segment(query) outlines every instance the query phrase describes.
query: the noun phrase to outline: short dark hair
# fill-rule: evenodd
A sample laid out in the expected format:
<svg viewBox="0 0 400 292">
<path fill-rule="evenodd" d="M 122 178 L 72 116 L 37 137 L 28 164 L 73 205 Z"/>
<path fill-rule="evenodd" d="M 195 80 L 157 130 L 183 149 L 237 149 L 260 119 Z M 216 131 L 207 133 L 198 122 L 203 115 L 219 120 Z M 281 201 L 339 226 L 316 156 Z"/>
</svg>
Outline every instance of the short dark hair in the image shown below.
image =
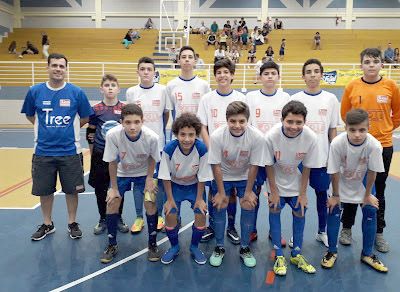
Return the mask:
<svg viewBox="0 0 400 292">
<path fill-rule="evenodd" d="M 101 87 L 104 83 L 104 82 L 108 80 L 109 81 L 113 81 L 117 83 L 118 84 L 119 84 L 118 81 L 117 77 L 115 75 L 111 74 L 107 74 L 103 75 L 101 82 Z"/>
<path fill-rule="evenodd" d="M 283 120 L 287 117 L 289 113 L 291 113 L 295 115 L 301 115 L 304 117 L 304 121 L 306 120 L 307 112 L 307 110 L 305 106 L 302 102 L 294 100 L 292 100 L 285 105 L 282 110 L 282 120 Z"/>
<path fill-rule="evenodd" d="M 374 58 L 379 58 L 381 62 L 382 61 L 382 57 L 381 52 L 378 48 L 365 48 L 360 54 L 360 60 L 361 64 L 363 62 L 363 58 L 366 56 Z"/>
<path fill-rule="evenodd" d="M 321 75 L 323 72 L 323 67 L 320 61 L 320 60 L 312 58 L 310 59 L 308 59 L 303 65 L 302 69 L 302 73 L 303 77 L 305 74 L 305 70 L 306 66 L 310 65 L 311 64 L 316 64 L 320 67 Z"/>
<path fill-rule="evenodd" d="M 47 61 L 48 65 L 50 65 L 51 59 L 64 59 L 66 64 L 66 68 L 68 65 L 68 61 L 66 57 L 62 54 L 56 53 L 52 53 L 48 56 Z"/>
<path fill-rule="evenodd" d="M 182 52 L 186 50 L 189 50 L 193 52 L 193 56 L 195 57 L 195 49 L 194 51 L 193 47 L 189 46 L 183 46 L 180 50 L 178 55 L 178 59 L 180 59 Z"/>
<path fill-rule="evenodd" d="M 362 109 L 353 109 L 346 113 L 345 121 L 346 125 L 350 126 L 351 125 L 357 125 L 363 123 L 364 121 L 368 121 L 368 112 Z"/>
<path fill-rule="evenodd" d="M 231 60 L 227 58 L 223 58 L 215 62 L 214 67 L 214 76 L 216 75 L 216 71 L 221 68 L 227 68 L 230 72 L 232 74 L 236 73 L 235 72 L 235 65 Z"/>
<path fill-rule="evenodd" d="M 138 61 L 137 69 L 138 67 L 139 69 L 140 64 L 144 63 L 151 64 L 152 64 L 154 69 L 155 69 L 155 64 L 153 59 L 149 57 L 145 56 L 146 57 L 141 57 Z"/>
<path fill-rule="evenodd" d="M 126 116 L 131 115 L 137 115 L 141 117 L 142 120 L 143 118 L 143 112 L 140 106 L 136 105 L 138 104 L 130 103 L 132 104 L 128 104 L 122 107 L 121 112 L 121 120 L 123 121 Z"/>
<path fill-rule="evenodd" d="M 172 125 L 172 131 L 175 136 L 178 136 L 179 132 L 179 130 L 185 127 L 192 128 L 194 128 L 196 132 L 196 136 L 199 136 L 201 132 L 202 126 L 200 119 L 194 114 L 189 112 L 186 112 L 181 114 L 178 118 L 176 118 Z"/>
<path fill-rule="evenodd" d="M 235 102 L 231 102 L 227 107 L 226 112 L 226 119 L 228 120 L 231 116 L 241 114 L 245 115 L 246 119 L 248 120 L 250 115 L 250 111 L 248 105 L 245 103 L 241 101 L 233 101 Z"/>
<path fill-rule="evenodd" d="M 263 71 L 267 69 L 275 69 L 278 73 L 279 76 L 280 74 L 279 65 L 273 61 L 268 61 L 264 63 L 260 68 L 260 75 L 262 75 Z"/>
</svg>

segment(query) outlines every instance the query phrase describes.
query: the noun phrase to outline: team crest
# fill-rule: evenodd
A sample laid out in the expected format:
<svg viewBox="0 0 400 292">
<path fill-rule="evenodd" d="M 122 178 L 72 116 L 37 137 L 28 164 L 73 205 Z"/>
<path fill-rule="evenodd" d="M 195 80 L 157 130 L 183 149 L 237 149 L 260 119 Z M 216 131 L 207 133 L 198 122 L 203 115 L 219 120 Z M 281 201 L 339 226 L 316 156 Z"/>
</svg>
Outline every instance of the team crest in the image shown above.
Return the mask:
<svg viewBox="0 0 400 292">
<path fill-rule="evenodd" d="M 377 103 L 388 103 L 388 97 L 383 95 L 378 95 L 377 98 Z"/>
<path fill-rule="evenodd" d="M 327 114 L 327 109 L 319 109 L 319 115 L 322 116 L 326 116 Z"/>
<path fill-rule="evenodd" d="M 159 99 L 156 99 L 152 100 L 152 106 L 160 106 L 160 100 Z"/>
<path fill-rule="evenodd" d="M 281 115 L 281 110 L 273 110 L 273 116 L 280 117 Z"/>
<path fill-rule="evenodd" d="M 360 165 L 367 164 L 367 158 L 366 157 L 362 157 L 359 159 L 359 163 Z"/>
<path fill-rule="evenodd" d="M 239 154 L 240 157 L 247 157 L 249 153 L 249 151 L 245 151 L 241 150 Z"/>
<path fill-rule="evenodd" d="M 298 152 L 296 154 L 296 160 L 303 160 L 305 157 L 306 153 Z"/>
<path fill-rule="evenodd" d="M 70 107 L 70 99 L 60 99 L 60 107 Z"/>
</svg>

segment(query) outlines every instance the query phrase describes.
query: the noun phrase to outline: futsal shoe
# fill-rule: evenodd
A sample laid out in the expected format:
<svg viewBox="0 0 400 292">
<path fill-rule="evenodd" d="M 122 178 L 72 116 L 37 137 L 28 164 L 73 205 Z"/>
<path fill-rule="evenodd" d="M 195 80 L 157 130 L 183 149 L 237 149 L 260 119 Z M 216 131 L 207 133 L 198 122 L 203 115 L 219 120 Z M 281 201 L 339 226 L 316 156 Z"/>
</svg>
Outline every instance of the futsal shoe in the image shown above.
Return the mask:
<svg viewBox="0 0 400 292">
<path fill-rule="evenodd" d="M 157 232 L 160 232 L 164 227 L 164 220 L 162 216 L 158 216 L 157 228 Z"/>
<path fill-rule="evenodd" d="M 174 246 L 171 246 L 165 253 L 161 258 L 161 263 L 165 264 L 166 265 L 172 263 L 179 254 L 180 248 L 179 244 Z"/>
<path fill-rule="evenodd" d="M 288 244 L 289 247 L 292 248 L 293 248 L 293 243 L 294 245 L 293 240 L 293 236 L 292 236 L 289 241 Z"/>
<path fill-rule="evenodd" d="M 296 266 L 300 269 L 306 273 L 310 274 L 314 274 L 316 271 L 316 269 L 309 263 L 307 261 L 303 255 L 299 254 L 295 255 L 297 256 L 291 256 L 290 261 L 292 264 Z"/>
<path fill-rule="evenodd" d="M 215 233 L 214 231 L 210 226 L 206 228 L 204 233 L 200 241 L 200 242 L 204 243 L 210 241 L 213 237 L 214 239 Z"/>
<path fill-rule="evenodd" d="M 224 248 L 220 246 L 216 246 L 215 249 L 212 254 L 209 260 L 211 265 L 215 267 L 219 267 L 222 263 L 223 258 L 225 253 L 225 249 Z"/>
<path fill-rule="evenodd" d="M 286 240 L 282 237 L 281 238 L 281 247 L 284 248 L 285 248 L 287 244 Z M 270 233 L 269 232 L 269 236 L 268 236 L 271 241 L 272 241 L 272 238 Z"/>
<path fill-rule="evenodd" d="M 46 237 L 49 234 L 54 233 L 56 229 L 54 226 L 53 222 L 52 221 L 50 225 L 43 224 L 39 226 L 36 232 L 32 234 L 31 239 L 31 240 L 35 241 L 39 241 Z"/>
<path fill-rule="evenodd" d="M 108 264 L 106 263 L 110 263 L 118 252 L 118 246 L 116 245 L 111 245 L 111 244 L 107 246 L 107 247 L 104 251 L 100 259 L 101 263 Z"/>
<path fill-rule="evenodd" d="M 380 261 L 376 255 L 372 254 L 371 256 L 367 256 L 361 255 L 361 261 L 371 267 L 377 271 L 382 273 L 386 273 L 388 272 L 388 268 Z"/>
<path fill-rule="evenodd" d="M 141 217 L 137 217 L 132 226 L 131 227 L 131 233 L 133 234 L 137 234 L 141 232 L 144 226 L 144 219 Z"/>
<path fill-rule="evenodd" d="M 326 252 L 322 260 L 321 261 L 321 266 L 326 269 L 329 269 L 333 267 L 336 261 L 337 257 L 337 253 L 333 253 L 328 251 L 329 252 Z"/>
<path fill-rule="evenodd" d="M 328 240 L 328 238 L 326 232 L 318 232 L 316 235 L 316 240 L 324 244 L 326 246 L 324 247 L 329 247 Z"/>
<path fill-rule="evenodd" d="M 389 247 L 389 243 L 383 238 L 383 234 L 382 233 L 378 233 L 376 234 L 375 243 L 375 248 L 380 252 L 385 253 L 389 252 L 390 248 Z"/>
<path fill-rule="evenodd" d="M 79 224 L 75 222 L 68 224 L 68 230 L 71 239 L 78 239 L 82 237 L 82 232 L 79 227 Z"/>
<path fill-rule="evenodd" d="M 232 244 L 236 245 L 240 244 L 240 236 L 239 236 L 237 231 L 235 227 L 228 227 L 227 232 L 226 231 L 228 239 L 230 240 Z"/>
<path fill-rule="evenodd" d="M 256 260 L 251 251 L 249 247 L 241 247 L 240 250 L 240 257 L 246 267 L 248 267 L 252 268 L 256 266 Z"/>
<path fill-rule="evenodd" d="M 285 276 L 287 272 L 287 266 L 286 259 L 283 257 L 285 256 L 277 256 L 274 265 L 273 270 L 276 275 L 281 276 Z"/>
<path fill-rule="evenodd" d="M 342 228 L 339 238 L 339 241 L 341 244 L 346 246 L 351 245 L 352 241 L 352 234 L 351 229 L 347 228 Z"/>
<path fill-rule="evenodd" d="M 107 229 L 106 220 L 107 219 L 100 219 L 99 221 L 94 228 L 93 232 L 94 232 L 95 235 L 99 235 L 103 233 L 105 233 L 103 232 Z"/>
<path fill-rule="evenodd" d="M 127 233 L 129 230 L 129 228 L 127 224 L 126 225 L 122 218 L 120 218 L 118 222 L 118 223 L 117 227 L 120 232 L 123 233 Z"/>
<path fill-rule="evenodd" d="M 200 265 L 204 265 L 207 261 L 207 259 L 202 251 L 197 247 L 191 246 L 190 249 L 191 255 L 193 259 L 196 263 Z"/>
<path fill-rule="evenodd" d="M 148 248 L 148 260 L 152 262 L 156 262 L 160 260 L 160 253 L 158 248 L 156 244 L 154 245 L 149 245 Z"/>
</svg>

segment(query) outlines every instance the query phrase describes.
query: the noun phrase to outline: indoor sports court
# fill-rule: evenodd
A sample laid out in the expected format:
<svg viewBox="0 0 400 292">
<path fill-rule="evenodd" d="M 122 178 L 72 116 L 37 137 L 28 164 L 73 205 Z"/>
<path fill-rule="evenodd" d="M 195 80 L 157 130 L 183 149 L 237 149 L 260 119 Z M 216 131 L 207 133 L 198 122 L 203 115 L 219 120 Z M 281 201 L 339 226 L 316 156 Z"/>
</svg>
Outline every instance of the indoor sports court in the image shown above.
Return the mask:
<svg viewBox="0 0 400 292">
<path fill-rule="evenodd" d="M 400 274 L 400 250 L 396 244 L 400 234 L 398 205 L 400 207 L 400 131 L 393 132 L 394 152 L 386 188 L 385 239 L 391 244 L 389 253 L 374 251 L 390 270 L 387 274 L 379 273 L 360 262 L 362 243 L 361 221 L 362 213 L 359 207 L 353 231 L 353 241 L 351 246 L 338 245 L 338 258 L 334 267 L 328 271 L 319 264 L 327 248 L 314 237 L 318 226 L 315 193 L 309 186 L 307 193 L 308 203 L 302 253 L 316 269 L 316 274 L 306 274 L 289 263 L 286 277 L 276 276 L 273 271 L 275 254 L 272 242 L 268 238 L 269 229 L 267 200 L 265 185 L 261 192 L 257 225 L 258 239 L 250 245 L 257 262 L 256 268 L 245 267 L 239 256 L 239 246 L 231 244 L 225 237 L 225 255 L 223 264 L 216 269 L 209 264 L 199 265 L 194 262 L 189 251 L 194 217 L 188 201 L 183 205 L 179 239 L 181 250 L 175 261 L 168 265 L 147 261 L 147 224 L 140 234 L 118 233 L 119 252 L 110 264 L 101 264 L 99 258 L 107 242 L 107 234 L 93 235 L 93 228 L 99 219 L 94 190 L 87 182 L 90 168 L 90 156 L 84 127 L 80 130 L 85 182 L 85 190 L 79 197 L 77 220 L 83 233 L 83 238 L 72 240 L 68 236 L 65 196 L 58 181 L 52 216 L 56 232 L 39 241 L 31 241 L 30 236 L 43 221 L 39 198 L 31 195 L 32 185 L 31 167 L 34 142 L 34 130 L 20 110 L 25 96 L 30 86 L 47 80 L 46 61 L 41 54 L 24 54 L 22 59 L 6 51 L 10 42 L 16 39 L 18 52 L 28 40 L 40 47 L 42 32 L 46 32 L 50 41 L 49 51 L 66 54 L 69 61 L 67 80 L 83 89 L 92 105 L 101 99 L 98 86 L 104 73 L 113 73 L 118 76 L 121 88 L 119 99 L 125 101 L 126 88 L 138 84 L 139 78 L 136 69 L 138 58 L 148 56 L 154 59 L 162 85 L 179 75 L 179 66 L 170 60 L 170 48 L 190 44 L 206 63 L 195 72 L 215 89 L 217 85 L 213 75 L 214 48 L 204 47 L 205 39 L 199 34 L 188 34 L 183 26 L 199 28 L 203 20 L 208 28 L 215 19 L 221 29 L 227 20 L 234 21 L 244 17 L 249 27 L 261 26 L 267 17 L 278 18 L 283 22 L 283 29 L 271 29 L 268 42 L 257 48 L 257 59 L 261 59 L 270 44 L 278 53 L 282 38 L 286 38 L 287 44 L 284 60 L 277 61 L 281 70 L 281 78 L 278 87 L 291 94 L 305 89 L 300 66 L 311 57 L 321 59 L 326 74 L 321 82 L 323 89 L 335 94 L 340 102 L 346 84 L 352 79 L 360 77 L 359 52 L 367 47 L 379 47 L 384 51 L 389 43 L 395 48 L 400 46 L 400 39 L 398 35 L 400 4 L 397 0 L 368 1 L 356 0 L 326 0 L 303 1 L 268 0 L 229 1 L 211 0 L 150 0 L 146 1 L 68 0 L 44 1 L 0 0 L 0 90 L 0 220 L 2 228 L 0 246 L 3 254 L 0 266 L 1 291 L 233 291 L 398 291 L 397 278 Z M 236 65 L 236 72 L 232 87 L 244 93 L 261 88 L 261 84 L 255 82 L 254 64 L 247 64 L 247 49 L 242 49 L 243 56 Z M 136 217 L 132 191 L 125 194 L 123 218 L 129 227 Z M 292 215 L 288 205 L 282 212 L 282 236 L 288 241 L 292 235 Z M 400 64 L 386 64 L 380 73 L 400 83 Z M 140 36 L 127 50 L 121 42 L 129 27 L 139 32 Z M 170 246 L 166 233 L 158 232 L 157 243 L 161 252 L 165 252 Z M 199 245 L 208 259 L 212 255 L 215 244 L 215 239 Z M 322 50 L 313 50 L 313 36 L 317 30 L 321 33 Z M 152 29 L 143 29 L 149 16 L 154 22 Z M 240 207 L 239 205 L 235 224 L 239 230 Z M 285 258 L 289 257 L 291 248 L 283 248 Z M 170 121 L 166 137 L 170 137 Z"/>
</svg>

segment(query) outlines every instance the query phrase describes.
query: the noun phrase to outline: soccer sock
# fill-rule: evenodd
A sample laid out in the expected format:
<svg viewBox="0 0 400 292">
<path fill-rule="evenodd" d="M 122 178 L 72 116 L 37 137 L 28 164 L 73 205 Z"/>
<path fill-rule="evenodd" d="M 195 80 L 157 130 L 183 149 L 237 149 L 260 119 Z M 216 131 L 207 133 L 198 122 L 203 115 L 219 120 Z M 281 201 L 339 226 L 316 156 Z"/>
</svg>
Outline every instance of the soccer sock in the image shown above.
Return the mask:
<svg viewBox="0 0 400 292">
<path fill-rule="evenodd" d="M 254 212 L 254 218 L 253 227 L 253 231 L 251 231 L 257 233 L 257 220 L 258 216 L 259 204 L 259 194 L 257 195 L 258 197 L 257 204 L 256 204 Z"/>
<path fill-rule="evenodd" d="M 339 207 L 340 206 L 335 206 L 335 207 L 332 211 L 332 213 L 328 213 L 327 222 L 327 230 L 328 242 L 329 246 L 328 250 L 333 253 L 337 253 L 337 244 L 338 236 L 340 225 L 340 215 L 341 211 Z"/>
<path fill-rule="evenodd" d="M 213 204 L 211 200 L 211 197 L 208 201 L 208 205 L 209 221 L 209 225 L 213 230 L 215 229 L 214 222 L 214 209 Z"/>
<path fill-rule="evenodd" d="M 197 248 L 201 239 L 203 234 L 204 234 L 204 228 L 202 228 L 196 227 L 193 223 L 192 228 L 192 232 L 191 247 L 195 247 Z"/>
<path fill-rule="evenodd" d="M 117 213 L 113 214 L 107 214 L 106 216 L 106 220 L 107 228 L 108 232 L 109 244 L 114 245 L 118 244 L 117 243 L 116 237 L 117 235 L 117 228 L 119 217 L 121 216 Z"/>
<path fill-rule="evenodd" d="M 178 236 L 178 232 L 179 230 L 178 225 L 173 228 L 167 227 L 166 225 L 165 229 L 169 240 L 171 244 L 171 247 L 173 247 L 177 245 L 179 245 Z"/>
<path fill-rule="evenodd" d="M 293 248 L 291 253 L 294 257 L 301 253 L 302 244 L 303 240 L 303 235 L 305 223 L 305 216 L 301 217 L 298 217 L 293 214 Z"/>
<path fill-rule="evenodd" d="M 214 207 L 214 227 L 216 242 L 217 246 L 224 246 L 224 238 L 225 234 L 224 234 L 226 222 L 226 208 L 223 208 L 219 210 Z"/>
<path fill-rule="evenodd" d="M 377 226 L 377 209 L 369 205 L 367 205 L 362 208 L 363 216 L 362 221 L 363 243 L 363 247 L 362 254 L 366 256 L 368 256 L 372 255 L 373 251 L 373 247 L 376 234 Z"/>
<path fill-rule="evenodd" d="M 107 205 L 106 200 L 107 194 L 107 190 L 99 189 L 95 189 L 95 192 L 97 201 L 98 211 L 101 219 L 106 219 L 106 209 Z"/>
<path fill-rule="evenodd" d="M 280 211 L 275 213 L 270 209 L 269 215 L 270 233 L 272 239 L 273 247 L 276 251 L 276 256 L 283 256 L 283 254 L 281 246 L 281 222 L 280 217 L 281 213 Z"/>
<path fill-rule="evenodd" d="M 255 210 L 248 210 L 241 208 L 241 216 L 240 220 L 241 232 L 241 247 L 245 247 L 249 246 L 250 240 L 250 234 L 254 229 L 254 222 Z"/>
<path fill-rule="evenodd" d="M 316 191 L 316 195 L 318 218 L 319 225 L 318 232 L 324 232 L 326 231 L 327 221 L 327 192 L 325 191 Z"/>
<path fill-rule="evenodd" d="M 156 197 L 156 201 L 157 213 L 160 215 L 162 215 L 163 210 L 163 206 L 165 202 L 165 197 L 166 195 L 160 179 L 158 186 L 159 188 Z"/>
<path fill-rule="evenodd" d="M 144 198 L 144 194 L 138 191 L 133 191 L 134 201 L 135 204 L 136 216 L 139 217 L 143 218 L 143 208 Z"/>
<path fill-rule="evenodd" d="M 228 229 L 230 228 L 234 228 L 235 226 L 235 221 L 237 205 L 236 201 L 234 202 L 229 202 L 227 207 L 228 219 Z"/>
<path fill-rule="evenodd" d="M 149 237 L 149 245 L 156 245 L 156 240 L 157 230 L 156 232 L 157 225 L 157 221 L 158 217 L 157 213 L 153 215 L 149 215 L 146 213 L 148 229 Z"/>
</svg>

